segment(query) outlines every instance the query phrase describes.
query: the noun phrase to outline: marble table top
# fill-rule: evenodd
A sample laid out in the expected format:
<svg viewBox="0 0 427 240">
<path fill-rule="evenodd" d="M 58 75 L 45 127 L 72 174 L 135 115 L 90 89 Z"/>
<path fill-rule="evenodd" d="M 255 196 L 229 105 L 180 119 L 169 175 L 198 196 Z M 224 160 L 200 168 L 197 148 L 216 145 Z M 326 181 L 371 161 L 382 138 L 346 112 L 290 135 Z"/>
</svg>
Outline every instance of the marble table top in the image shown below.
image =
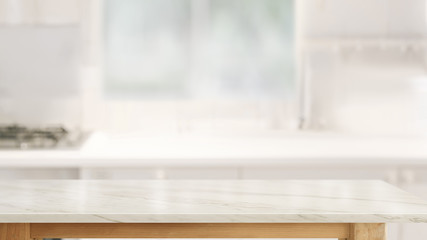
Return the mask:
<svg viewBox="0 0 427 240">
<path fill-rule="evenodd" d="M 427 201 L 418 198 L 382 181 L 356 180 L 174 180 L 119 181 L 115 180 L 21 180 L 19 181 L 0 181 L 0 222 L 76 222 L 94 223 L 117 222 L 144 222 L 157 223 L 201 222 L 280 223 L 370 222 L 427 222 Z"/>
</svg>

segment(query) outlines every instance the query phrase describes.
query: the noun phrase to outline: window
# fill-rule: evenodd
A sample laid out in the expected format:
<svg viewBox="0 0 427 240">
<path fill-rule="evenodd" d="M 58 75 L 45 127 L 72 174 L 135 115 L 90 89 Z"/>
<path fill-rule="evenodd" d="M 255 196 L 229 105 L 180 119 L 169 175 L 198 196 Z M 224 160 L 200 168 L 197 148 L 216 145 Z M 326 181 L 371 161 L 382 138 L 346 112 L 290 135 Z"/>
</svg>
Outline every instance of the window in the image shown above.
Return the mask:
<svg viewBox="0 0 427 240">
<path fill-rule="evenodd" d="M 145 98 L 216 99 L 287 99 L 295 93 L 294 60 L 294 13 L 293 0 L 106 0 L 105 5 L 104 23 L 105 55 L 104 62 L 105 88 L 107 95 L 124 96 L 136 96 Z"/>
</svg>

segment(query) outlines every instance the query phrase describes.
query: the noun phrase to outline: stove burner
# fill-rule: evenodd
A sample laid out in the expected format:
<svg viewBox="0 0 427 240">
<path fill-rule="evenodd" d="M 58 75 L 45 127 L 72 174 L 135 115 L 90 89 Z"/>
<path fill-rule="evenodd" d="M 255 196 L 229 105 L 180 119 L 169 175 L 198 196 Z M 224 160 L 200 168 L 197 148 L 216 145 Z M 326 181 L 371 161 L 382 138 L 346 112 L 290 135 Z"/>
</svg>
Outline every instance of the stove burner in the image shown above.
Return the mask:
<svg viewBox="0 0 427 240">
<path fill-rule="evenodd" d="M 0 126 L 0 147 L 7 148 L 38 148 L 55 147 L 64 137 L 68 135 L 68 131 L 62 127 L 31 128 L 29 128 L 19 125 L 14 125 Z"/>
</svg>

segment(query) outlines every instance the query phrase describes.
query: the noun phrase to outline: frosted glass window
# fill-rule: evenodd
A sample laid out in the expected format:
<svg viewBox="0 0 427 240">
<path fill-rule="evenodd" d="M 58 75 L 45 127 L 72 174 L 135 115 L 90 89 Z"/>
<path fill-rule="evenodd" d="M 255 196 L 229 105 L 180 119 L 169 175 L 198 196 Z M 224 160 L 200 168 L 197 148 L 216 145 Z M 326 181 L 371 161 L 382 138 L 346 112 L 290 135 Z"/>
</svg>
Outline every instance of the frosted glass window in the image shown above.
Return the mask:
<svg viewBox="0 0 427 240">
<path fill-rule="evenodd" d="M 125 95 L 133 94 L 144 97 L 149 97 L 218 98 L 282 98 L 294 94 L 294 14 L 293 0 L 106 0 L 105 5 L 104 23 L 105 41 L 105 60 L 104 69 L 106 90 L 108 94 Z"/>
</svg>

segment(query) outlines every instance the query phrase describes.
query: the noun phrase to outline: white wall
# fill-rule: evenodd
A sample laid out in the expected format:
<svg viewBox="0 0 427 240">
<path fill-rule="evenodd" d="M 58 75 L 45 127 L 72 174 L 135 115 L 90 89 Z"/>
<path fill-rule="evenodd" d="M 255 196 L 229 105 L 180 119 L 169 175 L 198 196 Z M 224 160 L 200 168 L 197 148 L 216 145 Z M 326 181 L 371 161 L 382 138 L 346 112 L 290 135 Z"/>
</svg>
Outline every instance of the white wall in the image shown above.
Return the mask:
<svg viewBox="0 0 427 240">
<path fill-rule="evenodd" d="M 302 56 L 302 74 L 307 86 L 306 91 L 310 96 L 307 104 L 309 119 L 307 127 L 315 129 L 323 129 L 357 133 L 400 134 L 419 133 L 423 128 L 427 113 L 420 111 L 426 104 L 424 84 L 425 65 L 426 5 L 425 0 L 298 0 L 298 34 L 299 44 L 303 47 Z M 102 58 L 100 41 L 101 33 L 101 0 L 0 0 L 0 26 L 27 25 L 56 26 L 75 25 L 81 28 L 82 58 L 81 74 L 82 78 L 81 100 L 72 104 L 82 112 L 76 111 L 74 115 L 81 115 L 81 122 L 85 128 L 121 130 L 133 129 L 129 126 L 141 126 L 141 130 L 158 123 L 160 129 L 168 129 L 176 132 L 189 131 L 199 128 L 226 125 L 231 129 L 242 119 L 251 115 L 247 123 L 237 125 L 255 129 L 288 130 L 297 127 L 295 103 L 254 103 L 248 108 L 241 104 L 222 113 L 217 109 L 225 109 L 220 103 L 209 103 L 198 105 L 165 101 L 159 105 L 148 102 L 141 104 L 134 100 L 118 101 L 105 99 L 103 95 L 100 67 Z M 163 119 L 161 122 L 154 119 Z"/>
</svg>

